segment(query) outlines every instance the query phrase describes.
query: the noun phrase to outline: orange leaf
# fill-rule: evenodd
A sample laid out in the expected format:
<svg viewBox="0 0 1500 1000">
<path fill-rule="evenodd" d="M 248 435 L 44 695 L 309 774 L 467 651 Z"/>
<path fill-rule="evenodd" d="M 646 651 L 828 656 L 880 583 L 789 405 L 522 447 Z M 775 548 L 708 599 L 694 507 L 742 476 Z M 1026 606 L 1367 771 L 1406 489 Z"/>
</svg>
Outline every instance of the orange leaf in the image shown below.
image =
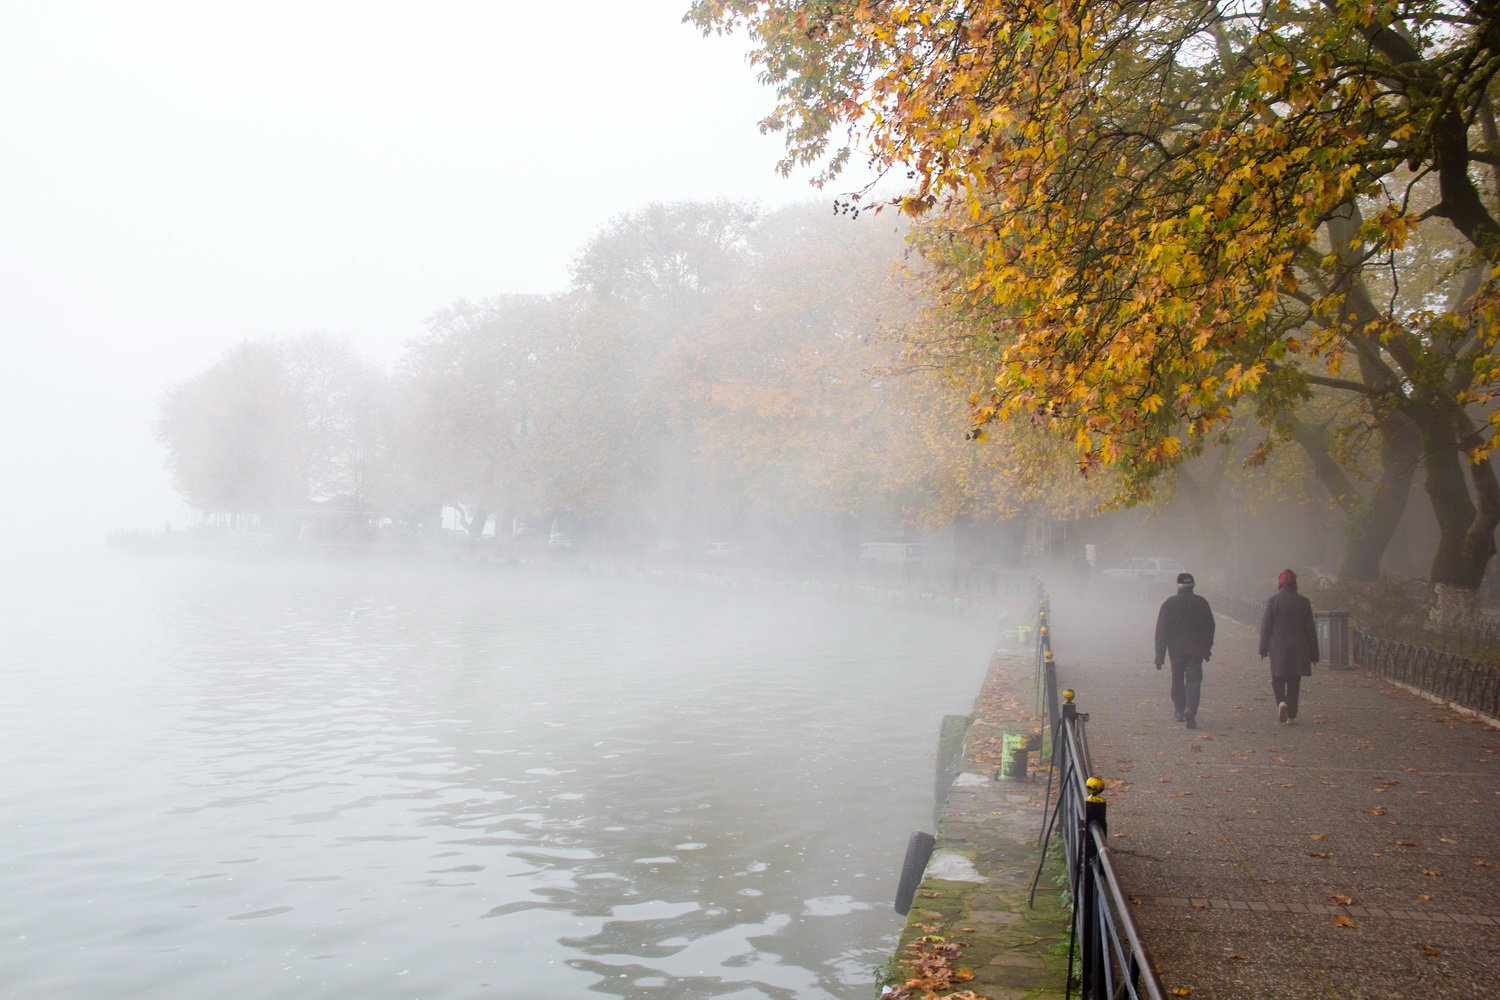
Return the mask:
<svg viewBox="0 0 1500 1000">
<path fill-rule="evenodd" d="M 1335 916 L 1330 920 L 1330 924 L 1337 927 L 1348 928 L 1353 928 L 1356 926 L 1354 921 L 1346 915 L 1340 914 Z"/>
</svg>

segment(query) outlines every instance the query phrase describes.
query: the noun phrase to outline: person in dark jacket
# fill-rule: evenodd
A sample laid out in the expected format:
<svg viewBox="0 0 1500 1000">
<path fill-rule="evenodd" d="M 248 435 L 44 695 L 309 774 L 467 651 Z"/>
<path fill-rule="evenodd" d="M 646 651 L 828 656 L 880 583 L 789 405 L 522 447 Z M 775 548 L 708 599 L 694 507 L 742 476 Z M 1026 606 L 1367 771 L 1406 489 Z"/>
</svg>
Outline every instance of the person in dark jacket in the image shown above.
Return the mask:
<svg viewBox="0 0 1500 1000">
<path fill-rule="evenodd" d="M 1262 619 L 1260 634 L 1260 655 L 1263 660 L 1269 656 L 1272 688 L 1276 701 L 1279 722 L 1286 723 L 1297 717 L 1301 677 L 1311 676 L 1311 666 L 1319 661 L 1320 655 L 1316 625 L 1310 601 L 1298 593 L 1296 574 L 1288 568 L 1278 576 L 1278 592 L 1268 600 Z"/>
<path fill-rule="evenodd" d="M 1194 592 L 1195 580 L 1189 572 L 1177 575 L 1178 592 L 1161 604 L 1155 629 L 1155 666 L 1160 671 L 1166 658 L 1171 657 L 1171 697 L 1174 708 L 1174 720 L 1185 723 L 1188 729 L 1195 729 L 1200 697 L 1204 661 L 1210 658 L 1215 631 L 1215 620 L 1208 601 Z"/>
</svg>

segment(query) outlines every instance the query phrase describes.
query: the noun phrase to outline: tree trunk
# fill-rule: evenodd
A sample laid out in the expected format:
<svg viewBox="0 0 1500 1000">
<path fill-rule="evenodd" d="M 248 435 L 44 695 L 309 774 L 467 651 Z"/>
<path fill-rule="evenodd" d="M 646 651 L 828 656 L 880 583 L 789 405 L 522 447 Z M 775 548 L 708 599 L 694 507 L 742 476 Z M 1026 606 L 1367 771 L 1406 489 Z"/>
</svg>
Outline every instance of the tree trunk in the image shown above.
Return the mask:
<svg viewBox="0 0 1500 1000">
<path fill-rule="evenodd" d="M 1415 469 L 1421 457 L 1421 441 L 1414 425 L 1398 413 L 1386 417 L 1379 426 L 1381 446 L 1381 476 L 1372 488 L 1363 489 L 1350 478 L 1332 457 L 1327 429 L 1299 422 L 1293 424 L 1293 440 L 1301 447 L 1311 463 L 1315 476 L 1345 513 L 1345 550 L 1339 573 L 1342 578 L 1358 581 L 1372 581 L 1378 578 L 1383 555 L 1394 537 L 1407 505 Z"/>
<path fill-rule="evenodd" d="M 1341 575 L 1360 581 L 1372 581 L 1378 578 L 1382 558 L 1397 530 L 1408 503 L 1415 471 L 1421 460 L 1421 437 L 1412 422 L 1400 414 L 1390 414 L 1379 426 L 1381 441 L 1381 475 L 1374 487 L 1363 499 L 1347 526 L 1345 559 Z"/>
<path fill-rule="evenodd" d="M 1191 537 L 1195 540 L 1193 556 L 1202 566 L 1222 561 L 1226 541 L 1232 536 L 1225 523 L 1223 508 L 1220 502 L 1220 486 L 1228 456 L 1228 448 L 1219 448 L 1211 458 L 1206 459 L 1207 465 L 1201 478 L 1194 475 L 1187 464 L 1179 467 L 1177 474 L 1178 491 L 1194 514 L 1198 529 Z"/>
<path fill-rule="evenodd" d="M 1418 419 L 1425 453 L 1426 489 L 1441 533 L 1431 567 L 1430 580 L 1435 595 L 1428 624 L 1443 631 L 1466 623 L 1461 616 L 1472 615 L 1477 607 L 1477 594 L 1488 564 L 1496 549 L 1494 535 L 1500 520 L 1500 484 L 1488 459 L 1470 463 L 1459 444 L 1462 432 L 1468 431 L 1466 417 L 1428 405 L 1420 408 Z"/>
</svg>

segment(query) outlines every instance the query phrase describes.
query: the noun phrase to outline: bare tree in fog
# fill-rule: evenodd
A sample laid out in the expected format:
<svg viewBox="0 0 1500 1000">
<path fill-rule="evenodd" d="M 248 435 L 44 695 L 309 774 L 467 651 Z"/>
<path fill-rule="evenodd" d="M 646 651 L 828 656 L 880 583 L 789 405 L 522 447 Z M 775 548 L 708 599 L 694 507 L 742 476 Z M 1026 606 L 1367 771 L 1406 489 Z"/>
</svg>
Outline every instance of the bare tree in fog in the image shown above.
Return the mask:
<svg viewBox="0 0 1500 1000">
<path fill-rule="evenodd" d="M 338 496 L 362 500 L 374 489 L 385 460 L 384 385 L 380 373 L 354 353 L 346 342 L 323 334 L 309 334 L 287 340 L 245 343 L 232 350 L 203 373 L 166 390 L 155 432 L 166 448 L 175 487 L 187 500 L 206 512 L 261 513 L 294 508 Z"/>
</svg>

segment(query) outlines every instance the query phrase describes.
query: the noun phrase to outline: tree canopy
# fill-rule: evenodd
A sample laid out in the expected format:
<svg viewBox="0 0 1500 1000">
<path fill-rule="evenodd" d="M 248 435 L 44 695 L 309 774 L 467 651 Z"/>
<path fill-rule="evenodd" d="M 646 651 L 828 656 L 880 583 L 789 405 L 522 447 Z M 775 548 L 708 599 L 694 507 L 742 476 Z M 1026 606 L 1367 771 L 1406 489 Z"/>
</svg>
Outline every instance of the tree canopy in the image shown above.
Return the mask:
<svg viewBox="0 0 1500 1000">
<path fill-rule="evenodd" d="M 1494 212 L 1497 147 L 1493 97 L 1500 60 L 1500 7 L 1463 0 L 1198 2 L 1066 3 L 698 0 L 689 16 L 705 30 L 749 30 L 763 79 L 777 88 L 779 104 L 763 125 L 787 133 L 788 165 L 820 162 L 835 175 L 856 148 L 905 184 L 889 202 L 922 219 L 923 250 L 936 265 L 952 344 L 989 369 L 989 385 L 971 398 L 979 433 L 996 421 L 1018 418 L 1067 433 L 1085 473 L 1115 465 L 1124 500 L 1145 496 L 1155 478 L 1213 440 L 1248 397 L 1270 427 L 1284 426 L 1315 390 L 1347 393 L 1358 400 L 1357 419 L 1373 426 L 1391 418 L 1420 433 L 1429 494 L 1445 535 L 1432 578 L 1473 588 L 1493 551 L 1500 496 L 1487 458 L 1494 445 L 1497 309 L 1500 305 L 1500 228 Z"/>
<path fill-rule="evenodd" d="M 947 383 L 924 373 L 898 375 L 902 333 L 919 324 L 918 289 L 898 268 L 905 249 L 903 226 L 872 219 L 853 224 L 819 206 L 799 206 L 769 214 L 744 203 L 657 204 L 610 221 L 579 253 L 573 289 L 555 296 L 503 296 L 455 303 L 429 317 L 427 334 L 409 345 L 389 379 L 376 380 L 337 343 L 320 335 L 246 343 L 168 393 L 158 427 L 184 497 L 206 510 L 252 513 L 298 508 L 339 495 L 410 526 L 435 526 L 443 506 L 459 510 L 471 535 L 489 526 L 583 522 L 614 534 L 738 537 L 745 529 L 857 518 L 879 509 L 908 522 L 1015 512 L 995 501 L 995 471 L 960 448 L 967 415 L 943 394 Z"/>
</svg>

